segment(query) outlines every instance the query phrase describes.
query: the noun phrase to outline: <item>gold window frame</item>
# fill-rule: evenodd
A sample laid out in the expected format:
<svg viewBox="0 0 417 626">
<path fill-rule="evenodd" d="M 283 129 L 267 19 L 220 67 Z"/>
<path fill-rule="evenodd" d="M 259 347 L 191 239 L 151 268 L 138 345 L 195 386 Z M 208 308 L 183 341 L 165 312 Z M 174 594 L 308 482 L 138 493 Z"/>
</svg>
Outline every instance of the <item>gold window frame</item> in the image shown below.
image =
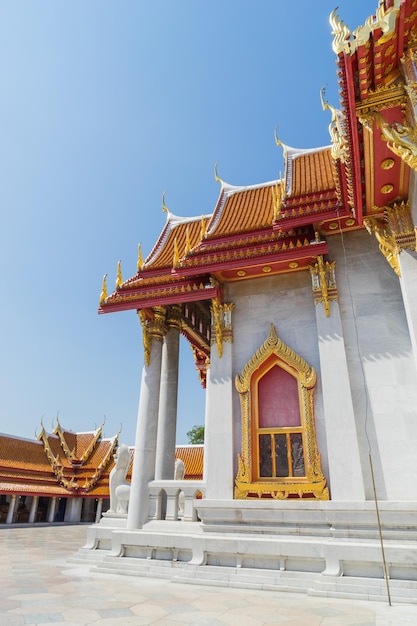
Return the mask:
<svg viewBox="0 0 417 626">
<path fill-rule="evenodd" d="M 314 415 L 314 390 L 316 383 L 316 370 L 280 340 L 276 333 L 275 327 L 271 323 L 268 337 L 244 367 L 241 374 L 236 376 L 235 384 L 240 397 L 242 421 L 242 451 L 238 458 L 238 471 L 235 482 L 235 499 L 269 498 L 278 499 L 295 498 L 329 500 L 329 493 L 321 467 L 320 455 L 317 448 Z M 258 437 L 258 381 L 276 364 L 297 379 L 301 426 L 304 451 L 305 477 L 293 477 L 259 478 L 259 460 L 257 452 L 258 444 L 253 445 L 253 437 Z M 275 429 L 279 432 L 292 431 L 290 427 Z"/>
</svg>

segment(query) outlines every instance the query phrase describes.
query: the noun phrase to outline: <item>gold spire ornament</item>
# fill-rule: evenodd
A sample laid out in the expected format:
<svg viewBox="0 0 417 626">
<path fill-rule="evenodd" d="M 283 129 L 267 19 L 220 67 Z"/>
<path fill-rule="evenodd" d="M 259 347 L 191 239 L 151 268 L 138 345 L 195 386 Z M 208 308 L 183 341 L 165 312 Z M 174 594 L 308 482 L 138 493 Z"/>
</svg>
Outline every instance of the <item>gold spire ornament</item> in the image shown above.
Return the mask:
<svg viewBox="0 0 417 626">
<path fill-rule="evenodd" d="M 180 261 L 180 259 L 178 247 L 177 238 L 175 238 L 174 240 L 173 249 L 174 247 L 173 256 L 173 266 L 174 268 L 178 266 Z"/>
<path fill-rule="evenodd" d="M 116 290 L 119 289 L 123 282 L 121 270 L 121 260 L 119 260 L 118 263 L 117 270 L 116 289 Z"/>
<path fill-rule="evenodd" d="M 144 265 L 142 253 L 141 249 L 141 245 L 139 242 L 138 247 L 138 254 L 137 267 L 137 271 L 138 273 L 142 270 Z"/>
<path fill-rule="evenodd" d="M 162 195 L 162 211 L 168 214 L 168 216 L 170 212 L 168 208 L 165 203 L 165 196 L 167 192 L 165 190 Z"/>
<path fill-rule="evenodd" d="M 107 298 L 107 274 L 105 274 L 103 278 L 101 294 L 100 295 L 100 305 L 104 303 Z"/>
<path fill-rule="evenodd" d="M 206 236 L 207 233 L 206 228 L 206 224 L 204 216 L 204 214 L 203 213 L 201 220 L 201 228 L 200 237 L 202 241 Z"/>
<path fill-rule="evenodd" d="M 329 125 L 329 132 L 332 143 L 331 153 L 334 160 L 340 159 L 343 163 L 346 162 L 347 143 L 345 141 L 343 125 L 343 116 L 341 111 L 330 105 L 325 99 L 325 86 L 320 91 L 320 97 L 323 111 L 329 110 L 331 114 L 331 121 Z"/>
<path fill-rule="evenodd" d="M 191 248 L 190 235 L 189 231 L 189 227 L 187 224 L 186 231 L 186 240 L 184 252 L 184 256 L 186 256 L 189 252 Z"/>
<path fill-rule="evenodd" d="M 215 181 L 220 183 L 223 187 L 224 184 L 224 182 L 218 175 L 217 168 L 218 162 L 217 160 L 214 166 L 214 173 Z"/>
</svg>

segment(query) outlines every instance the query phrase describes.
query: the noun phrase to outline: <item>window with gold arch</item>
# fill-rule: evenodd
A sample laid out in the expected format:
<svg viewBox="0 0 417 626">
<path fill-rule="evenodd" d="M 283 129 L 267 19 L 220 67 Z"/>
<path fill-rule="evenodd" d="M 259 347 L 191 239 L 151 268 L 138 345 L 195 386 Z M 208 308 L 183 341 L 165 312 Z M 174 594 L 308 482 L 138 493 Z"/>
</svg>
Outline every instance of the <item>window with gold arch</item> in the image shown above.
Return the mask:
<svg viewBox="0 0 417 626">
<path fill-rule="evenodd" d="M 242 419 L 242 452 L 238 457 L 239 465 L 235 485 L 235 498 L 266 498 L 283 499 L 287 498 L 320 499 L 330 499 L 321 465 L 316 440 L 313 397 L 316 380 L 315 370 L 300 356 L 295 353 L 278 338 L 272 323 L 269 336 L 248 362 L 240 375 L 236 376 L 236 387 L 240 395 Z"/>
</svg>

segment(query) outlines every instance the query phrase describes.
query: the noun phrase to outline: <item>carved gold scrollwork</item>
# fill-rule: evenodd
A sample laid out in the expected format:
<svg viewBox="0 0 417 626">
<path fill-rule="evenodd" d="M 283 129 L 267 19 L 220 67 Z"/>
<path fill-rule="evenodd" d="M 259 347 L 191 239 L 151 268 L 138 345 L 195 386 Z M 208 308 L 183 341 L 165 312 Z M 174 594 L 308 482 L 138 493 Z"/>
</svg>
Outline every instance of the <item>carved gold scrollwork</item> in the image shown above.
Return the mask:
<svg viewBox="0 0 417 626">
<path fill-rule="evenodd" d="M 396 243 L 394 235 L 375 217 L 366 217 L 364 220 L 364 224 L 369 233 L 374 235 L 378 242 L 380 250 L 392 268 L 398 276 L 401 276 L 398 255 L 399 249 Z"/>
<path fill-rule="evenodd" d="M 332 300 L 338 301 L 338 295 L 335 274 L 335 262 L 324 261 L 322 256 L 317 256 L 317 262 L 313 265 L 309 266 L 311 277 L 315 303 L 323 302 L 326 315 L 328 318 L 330 315 L 330 306 L 329 302 Z"/>
<path fill-rule="evenodd" d="M 238 458 L 238 471 L 235 483 L 235 499 L 246 499 L 267 497 L 275 499 L 282 499 L 290 497 L 329 499 L 329 493 L 321 467 L 320 456 L 317 449 L 314 420 L 313 397 L 316 375 L 314 368 L 281 341 L 277 335 L 272 323 L 268 337 L 247 363 L 240 374 L 236 376 L 235 384 L 240 396 L 242 420 L 242 450 Z M 276 364 L 292 374 L 298 382 L 300 411 L 304 445 L 305 477 L 283 477 L 255 480 L 254 463 L 258 463 L 255 452 L 256 445 L 251 439 L 256 436 L 253 432 L 253 417 L 256 410 L 257 386 L 260 370 L 271 358 L 276 360 Z"/>
<path fill-rule="evenodd" d="M 371 131 L 370 120 L 373 120 L 385 139 L 390 150 L 399 157 L 413 169 L 417 171 L 417 132 L 415 128 L 399 122 L 388 123 L 380 112 L 374 111 L 369 113 L 365 116 L 360 118 L 361 122 L 367 126 Z"/>
<path fill-rule="evenodd" d="M 416 232 L 411 214 L 409 201 L 396 202 L 391 206 L 387 206 L 383 207 L 383 219 L 376 217 L 365 217 L 364 223 L 369 233 L 374 235 L 378 241 L 380 250 L 397 275 L 401 277 L 399 261 L 399 255 L 403 249 L 416 250 Z"/>
</svg>

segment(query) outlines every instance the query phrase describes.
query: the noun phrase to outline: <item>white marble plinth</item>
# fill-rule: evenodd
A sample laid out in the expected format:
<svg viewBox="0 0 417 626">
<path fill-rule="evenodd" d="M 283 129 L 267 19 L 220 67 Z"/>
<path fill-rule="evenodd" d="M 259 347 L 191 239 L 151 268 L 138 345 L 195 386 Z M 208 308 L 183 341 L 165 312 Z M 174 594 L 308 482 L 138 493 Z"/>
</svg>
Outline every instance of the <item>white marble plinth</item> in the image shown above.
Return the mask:
<svg viewBox="0 0 417 626">
<path fill-rule="evenodd" d="M 385 600 L 385 584 L 375 504 L 371 502 L 277 502 L 206 500 L 195 500 L 194 505 L 202 522 L 150 520 L 139 530 L 95 526 L 90 528 L 96 539 L 95 550 L 107 550 L 100 562 L 100 571 L 119 571 L 125 574 L 162 577 L 181 582 L 296 591 L 316 595 Z M 380 502 L 379 507 L 385 555 L 393 597 L 396 601 L 417 602 L 417 503 L 399 502 Z"/>
</svg>

